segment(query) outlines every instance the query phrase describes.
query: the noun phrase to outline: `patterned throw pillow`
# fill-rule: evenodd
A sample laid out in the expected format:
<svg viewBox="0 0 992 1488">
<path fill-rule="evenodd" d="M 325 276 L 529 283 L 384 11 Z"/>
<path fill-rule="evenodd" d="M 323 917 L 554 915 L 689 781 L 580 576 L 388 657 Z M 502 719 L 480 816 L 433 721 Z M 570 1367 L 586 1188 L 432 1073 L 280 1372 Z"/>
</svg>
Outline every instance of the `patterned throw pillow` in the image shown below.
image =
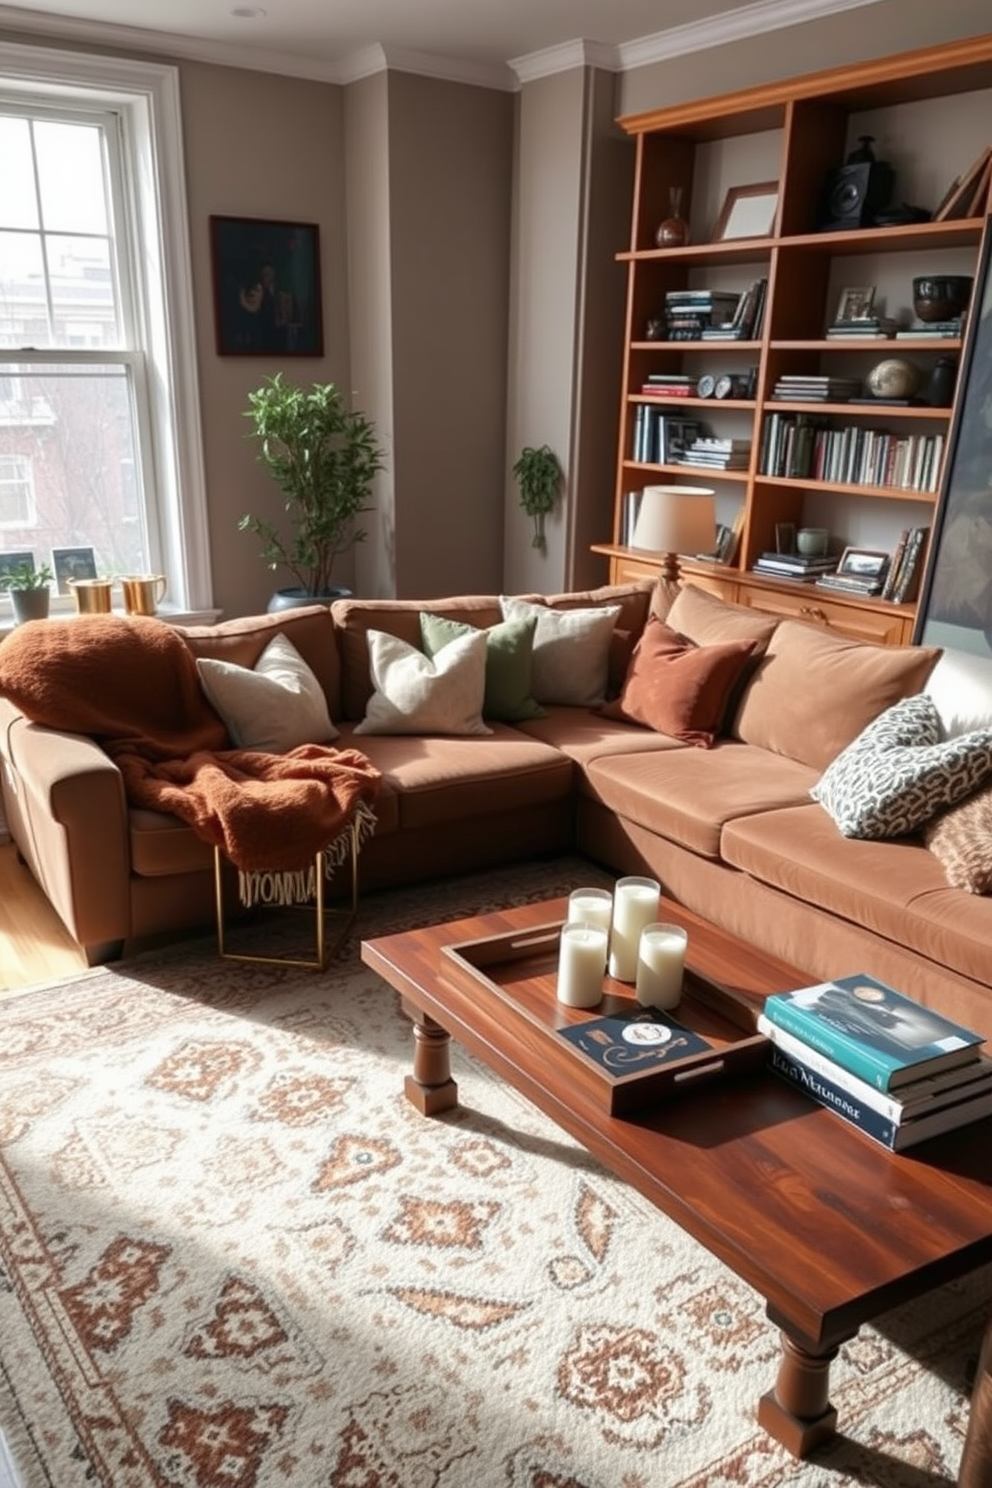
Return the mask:
<svg viewBox="0 0 992 1488">
<path fill-rule="evenodd" d="M 939 811 L 969 795 L 992 771 L 992 730 L 982 730 L 940 742 L 940 719 L 932 700 L 922 693 L 899 701 L 874 720 L 829 766 L 809 794 L 829 812 L 843 836 L 878 840 L 903 835 L 918 829 Z"/>
<path fill-rule="evenodd" d="M 949 885 L 983 896 L 992 892 L 992 785 L 986 785 L 951 809 L 940 814 L 928 823 L 924 831 L 925 844 L 941 863 Z"/>
</svg>

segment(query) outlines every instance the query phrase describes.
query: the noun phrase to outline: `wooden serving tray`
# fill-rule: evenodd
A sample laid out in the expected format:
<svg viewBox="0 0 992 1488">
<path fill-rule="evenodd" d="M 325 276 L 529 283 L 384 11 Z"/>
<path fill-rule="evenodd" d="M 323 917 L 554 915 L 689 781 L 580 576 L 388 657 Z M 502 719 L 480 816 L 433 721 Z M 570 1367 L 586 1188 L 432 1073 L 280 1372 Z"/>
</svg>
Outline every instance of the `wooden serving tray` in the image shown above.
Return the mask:
<svg viewBox="0 0 992 1488">
<path fill-rule="evenodd" d="M 573 1055 L 600 1090 L 607 1113 L 618 1117 L 714 1080 L 748 1076 L 766 1067 L 769 1041 L 754 1030 L 758 1007 L 715 981 L 686 966 L 682 1000 L 669 1016 L 706 1040 L 711 1047 L 648 1069 L 614 1075 L 566 1038 L 555 1037 L 561 1028 L 609 1016 L 632 1014 L 641 1008 L 631 986 L 604 975 L 604 998 L 598 1006 L 589 1010 L 572 1008 L 557 1001 L 556 986 L 562 920 L 521 932 L 510 932 L 441 947 L 440 977 L 465 992 L 485 990 L 508 1004 Z"/>
</svg>

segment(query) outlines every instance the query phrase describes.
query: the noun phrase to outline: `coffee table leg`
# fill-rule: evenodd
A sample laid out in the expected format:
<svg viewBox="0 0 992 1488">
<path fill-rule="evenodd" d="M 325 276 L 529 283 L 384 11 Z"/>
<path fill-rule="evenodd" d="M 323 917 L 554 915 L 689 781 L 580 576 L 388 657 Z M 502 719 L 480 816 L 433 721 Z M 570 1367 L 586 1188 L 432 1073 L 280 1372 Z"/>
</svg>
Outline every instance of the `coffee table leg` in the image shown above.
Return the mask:
<svg viewBox="0 0 992 1488">
<path fill-rule="evenodd" d="M 404 1088 L 407 1098 L 423 1116 L 435 1116 L 457 1106 L 457 1083 L 451 1078 L 450 1059 L 450 1035 L 425 1014 L 405 1003 L 404 1009 L 413 1021 L 414 1045 L 413 1072 L 405 1078 Z"/>
<path fill-rule="evenodd" d="M 775 1388 L 760 1398 L 757 1415 L 759 1424 L 796 1457 L 801 1458 L 832 1437 L 836 1429 L 837 1413 L 829 1402 L 829 1368 L 838 1351 L 838 1344 L 817 1354 L 806 1349 L 787 1333 L 781 1332 L 782 1353 Z"/>
</svg>

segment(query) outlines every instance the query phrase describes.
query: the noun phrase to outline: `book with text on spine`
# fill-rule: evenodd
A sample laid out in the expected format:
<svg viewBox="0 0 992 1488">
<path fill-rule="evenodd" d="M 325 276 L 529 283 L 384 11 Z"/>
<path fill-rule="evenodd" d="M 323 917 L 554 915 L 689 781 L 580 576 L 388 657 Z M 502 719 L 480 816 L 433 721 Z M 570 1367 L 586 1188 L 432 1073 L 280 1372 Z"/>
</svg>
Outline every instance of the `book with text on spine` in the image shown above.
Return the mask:
<svg viewBox="0 0 992 1488">
<path fill-rule="evenodd" d="M 943 1069 L 975 1061 L 984 1036 L 952 1022 L 865 973 L 769 996 L 764 1003 L 764 1014 L 773 1022 L 881 1090 L 891 1090 Z"/>
<path fill-rule="evenodd" d="M 769 1064 L 774 1073 L 818 1103 L 832 1110 L 847 1122 L 892 1151 L 902 1151 L 938 1135 L 957 1129 L 992 1114 L 992 1092 L 942 1108 L 898 1124 L 825 1077 L 808 1068 L 773 1044 L 770 1049 Z"/>
<path fill-rule="evenodd" d="M 811 1072 L 822 1076 L 836 1086 L 898 1125 L 940 1108 L 992 1092 L 992 1059 L 980 1054 L 974 1061 L 907 1084 L 893 1093 L 884 1092 L 844 1068 L 761 1014 L 757 1018 L 757 1029 L 788 1056 Z"/>
</svg>

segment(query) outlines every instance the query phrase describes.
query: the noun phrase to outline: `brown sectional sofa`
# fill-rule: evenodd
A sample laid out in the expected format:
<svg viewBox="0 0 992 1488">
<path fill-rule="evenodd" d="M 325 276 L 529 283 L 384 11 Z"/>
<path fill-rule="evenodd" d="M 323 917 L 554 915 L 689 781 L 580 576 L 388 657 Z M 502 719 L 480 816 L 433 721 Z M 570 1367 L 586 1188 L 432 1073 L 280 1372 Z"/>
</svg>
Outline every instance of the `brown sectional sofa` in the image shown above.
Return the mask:
<svg viewBox="0 0 992 1488">
<path fill-rule="evenodd" d="M 366 632 L 370 627 L 418 644 L 421 608 L 483 628 L 502 620 L 499 596 L 466 596 L 427 602 L 342 600 L 332 606 L 243 619 L 183 631 L 194 653 L 253 666 L 276 630 L 287 635 L 320 679 L 342 745 L 360 748 L 383 774 L 376 832 L 360 853 L 360 881 L 366 889 L 575 849 L 616 873 L 650 870 L 673 898 L 816 978 L 865 969 L 970 1026 L 992 1034 L 992 898 L 949 887 L 942 866 L 918 837 L 873 842 L 844 838 L 808 792 L 834 754 L 890 703 L 925 686 L 936 653 L 841 642 L 812 627 L 723 604 L 691 586 L 674 595 L 646 582 L 530 600 L 560 609 L 619 605 L 610 658 L 610 687 L 617 692 L 634 645 L 653 611 L 699 644 L 753 638 L 762 650 L 735 698 L 715 747 L 702 749 L 588 707 L 547 706 L 543 717 L 497 724 L 484 736 L 354 735 L 372 690 Z M 68 928 L 94 962 L 133 938 L 210 923 L 213 910 L 211 849 L 176 819 L 128 808 L 117 770 L 94 741 L 33 725 L 0 697 L 0 760 L 4 810 L 17 847 Z"/>
</svg>

